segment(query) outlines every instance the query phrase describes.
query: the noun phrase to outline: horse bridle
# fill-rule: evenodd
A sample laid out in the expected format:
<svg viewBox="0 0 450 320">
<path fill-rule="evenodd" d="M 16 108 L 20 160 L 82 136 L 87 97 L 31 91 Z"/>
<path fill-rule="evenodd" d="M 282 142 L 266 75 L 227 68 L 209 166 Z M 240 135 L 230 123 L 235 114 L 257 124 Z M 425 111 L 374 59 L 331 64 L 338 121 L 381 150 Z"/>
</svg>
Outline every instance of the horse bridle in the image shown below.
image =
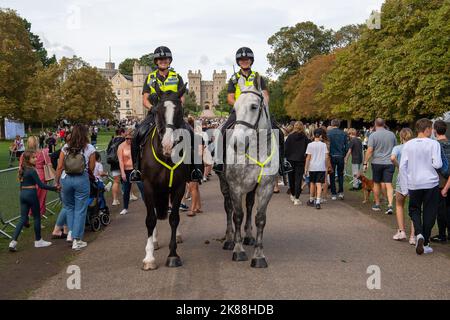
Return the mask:
<svg viewBox="0 0 450 320">
<path fill-rule="evenodd" d="M 255 124 L 253 125 L 245 121 L 239 120 L 234 123 L 236 124 L 243 125 L 249 128 L 254 130 L 258 129 L 258 124 L 261 118 L 263 110 L 268 120 L 269 118 L 269 117 L 266 109 L 264 103 L 264 97 L 261 92 L 249 91 L 242 91 L 241 94 L 252 94 L 256 95 L 260 98 L 260 102 L 258 116 Z"/>
</svg>

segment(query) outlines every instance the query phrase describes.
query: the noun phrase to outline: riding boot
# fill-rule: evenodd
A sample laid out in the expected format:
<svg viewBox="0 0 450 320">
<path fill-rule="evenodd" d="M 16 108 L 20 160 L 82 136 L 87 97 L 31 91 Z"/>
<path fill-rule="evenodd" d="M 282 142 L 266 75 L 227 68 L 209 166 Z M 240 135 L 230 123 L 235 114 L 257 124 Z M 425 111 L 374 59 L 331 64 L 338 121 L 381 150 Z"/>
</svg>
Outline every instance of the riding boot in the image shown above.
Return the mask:
<svg viewBox="0 0 450 320">
<path fill-rule="evenodd" d="M 191 162 L 188 166 L 189 174 L 189 181 L 195 182 L 199 182 L 201 185 L 201 182 L 203 178 L 203 167 L 202 163 L 197 163 L 196 164 L 196 160 L 199 160 L 201 162 L 201 158 L 200 160 L 195 157 L 195 150 L 198 150 L 198 146 L 195 145 L 194 131 L 190 125 L 186 123 L 184 123 L 184 128 L 189 131 L 191 138 L 191 146 L 190 150 Z"/>
</svg>

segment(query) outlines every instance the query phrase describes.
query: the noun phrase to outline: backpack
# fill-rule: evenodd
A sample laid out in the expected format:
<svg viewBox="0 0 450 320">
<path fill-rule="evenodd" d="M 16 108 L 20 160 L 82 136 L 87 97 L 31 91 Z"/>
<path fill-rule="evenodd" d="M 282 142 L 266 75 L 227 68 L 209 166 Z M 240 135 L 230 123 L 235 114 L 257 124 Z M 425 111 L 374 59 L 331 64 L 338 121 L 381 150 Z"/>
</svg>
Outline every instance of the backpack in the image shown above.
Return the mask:
<svg viewBox="0 0 450 320">
<path fill-rule="evenodd" d="M 85 172 L 86 168 L 86 161 L 83 153 L 80 149 L 76 149 L 74 148 L 72 149 L 68 149 L 68 153 L 64 158 L 64 169 L 67 175 L 81 175 Z"/>
<path fill-rule="evenodd" d="M 446 141 L 440 141 L 441 149 L 441 151 L 443 155 L 443 166 L 440 171 L 440 172 L 445 179 L 447 179 L 449 176 L 450 170 L 449 166 L 450 158 L 450 142 Z M 445 163 L 445 160 L 447 160 L 447 163 Z"/>
<path fill-rule="evenodd" d="M 107 163 L 111 165 L 118 164 L 119 162 L 119 160 L 117 154 L 118 147 L 125 141 L 125 139 L 121 137 L 117 137 L 113 139 L 107 149 L 106 159 Z"/>
</svg>

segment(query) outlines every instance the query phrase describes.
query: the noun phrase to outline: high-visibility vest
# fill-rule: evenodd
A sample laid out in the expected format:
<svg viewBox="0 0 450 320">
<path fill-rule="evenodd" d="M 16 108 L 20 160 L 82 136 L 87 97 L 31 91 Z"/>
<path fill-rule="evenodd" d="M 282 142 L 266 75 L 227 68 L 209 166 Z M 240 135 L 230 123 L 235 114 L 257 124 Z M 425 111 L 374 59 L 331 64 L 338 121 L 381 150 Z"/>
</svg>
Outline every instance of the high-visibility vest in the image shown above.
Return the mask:
<svg viewBox="0 0 450 320">
<path fill-rule="evenodd" d="M 233 80 L 235 87 L 235 100 L 237 100 L 241 93 L 241 89 L 238 83 L 240 78 L 242 76 L 240 72 L 238 72 L 233 76 Z M 254 85 L 254 80 L 256 79 L 257 73 L 258 72 L 252 71 L 248 78 L 244 77 L 245 81 L 245 86 L 249 87 Z"/>
<path fill-rule="evenodd" d="M 154 71 L 148 75 L 147 79 L 147 83 L 151 90 L 150 94 L 152 94 L 156 93 L 155 87 L 155 83 L 158 82 L 159 87 L 162 92 L 172 91 L 174 92 L 178 92 L 178 88 L 179 80 L 178 74 L 174 71 L 170 70 L 167 77 L 164 81 L 164 82 L 160 80 L 157 76 L 158 70 Z"/>
</svg>

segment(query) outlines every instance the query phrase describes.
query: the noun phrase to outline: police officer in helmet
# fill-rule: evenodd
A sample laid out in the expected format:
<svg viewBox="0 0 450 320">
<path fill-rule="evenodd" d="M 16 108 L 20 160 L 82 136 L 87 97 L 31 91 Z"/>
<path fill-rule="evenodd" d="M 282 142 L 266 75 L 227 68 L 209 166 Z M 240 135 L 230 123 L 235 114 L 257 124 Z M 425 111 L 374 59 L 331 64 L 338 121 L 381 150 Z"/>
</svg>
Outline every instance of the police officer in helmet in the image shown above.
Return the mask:
<svg viewBox="0 0 450 320">
<path fill-rule="evenodd" d="M 130 176 L 130 181 L 141 181 L 140 162 L 140 158 L 141 144 L 144 143 L 146 137 L 155 124 L 155 108 L 159 101 L 159 97 L 156 91 L 156 83 L 162 92 L 169 92 L 167 91 L 177 92 L 184 84 L 182 77 L 169 66 L 172 62 L 172 54 L 169 48 L 164 46 L 156 48 L 153 55 L 154 63 L 158 68 L 149 74 L 146 79 L 143 86 L 143 105 L 148 111 L 147 117 L 142 121 L 137 130 L 132 142 L 132 157 L 134 169 Z M 198 166 L 192 166 L 191 181 L 200 181 L 203 175 Z M 185 125 L 185 129 L 192 131 L 189 125 Z M 181 101 L 183 105 L 185 100 L 183 95 Z"/>
<path fill-rule="evenodd" d="M 227 97 L 227 102 L 233 107 L 241 92 L 238 82 L 241 77 L 244 78 L 246 86 L 254 86 L 256 78 L 260 78 L 260 84 L 263 95 L 268 104 L 269 101 L 269 93 L 264 78 L 260 77 L 259 74 L 251 69 L 254 62 L 254 53 L 249 47 L 240 47 L 235 54 L 236 62 L 241 69 L 233 75 L 228 84 Z M 283 175 L 293 170 L 291 165 L 288 161 L 284 159 L 284 138 L 282 132 L 272 118 L 272 129 L 279 129 L 279 140 L 280 162 L 280 173 Z M 225 130 L 229 128 L 236 120 L 236 114 L 234 108 L 233 108 L 228 119 L 222 128 L 222 133 L 224 137 Z M 223 172 L 224 168 L 222 164 L 215 163 L 214 170 L 218 172 Z"/>
</svg>

